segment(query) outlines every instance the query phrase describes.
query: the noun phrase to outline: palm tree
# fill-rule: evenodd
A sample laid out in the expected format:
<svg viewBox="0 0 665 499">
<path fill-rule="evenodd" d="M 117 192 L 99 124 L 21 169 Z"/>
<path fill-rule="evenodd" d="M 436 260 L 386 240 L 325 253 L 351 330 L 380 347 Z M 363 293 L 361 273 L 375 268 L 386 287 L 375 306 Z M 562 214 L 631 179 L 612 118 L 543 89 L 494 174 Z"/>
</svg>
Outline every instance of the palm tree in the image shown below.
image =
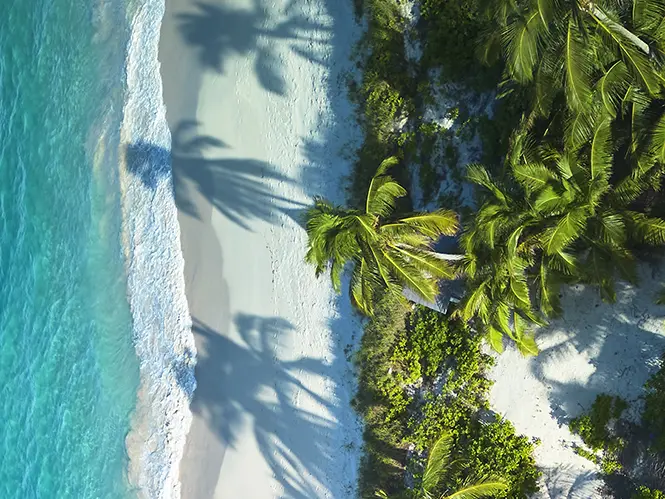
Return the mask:
<svg viewBox="0 0 665 499">
<path fill-rule="evenodd" d="M 359 210 L 335 206 L 320 198 L 316 198 L 314 205 L 306 214 L 309 242 L 306 260 L 315 265 L 317 276 L 329 269 L 334 288 L 339 292 L 341 285 L 341 275 L 347 263 L 351 264 L 350 296 L 355 306 L 366 315 L 372 315 L 374 304 L 380 293 L 388 293 L 400 298 L 404 288 L 408 288 L 428 302 L 434 301 L 438 293 L 438 279 L 451 279 L 455 273 L 451 262 L 460 257 L 433 252 L 432 245 L 443 235 L 454 235 L 458 229 L 457 215 L 452 211 L 440 210 L 429 213 L 418 213 L 402 217 L 394 217 L 395 201 L 406 195 L 406 191 L 386 171 L 398 162 L 396 158 L 390 158 L 382 162 L 371 181 L 363 209 Z"/>
<path fill-rule="evenodd" d="M 631 166 L 637 163 L 640 150 L 648 149 L 655 138 L 659 149 L 665 152 L 665 80 L 663 69 L 665 46 L 665 0 L 488 0 L 488 11 L 499 23 L 500 29 L 492 31 L 481 51 L 481 57 L 489 63 L 500 52 L 504 52 L 506 81 L 501 84 L 502 96 L 515 92 L 516 101 L 528 103 L 521 122 L 515 131 L 514 141 L 528 131 L 538 127 L 544 135 L 562 137 L 575 148 L 582 145 L 598 123 L 606 119 L 617 120 L 623 133 L 616 136 L 627 142 L 625 156 Z"/>
<path fill-rule="evenodd" d="M 490 496 L 507 489 L 507 485 L 501 480 L 495 478 L 479 479 L 469 478 L 463 487 L 455 492 L 447 491 L 439 494 L 441 483 L 447 472 L 457 465 L 459 460 L 452 461 L 452 436 L 448 433 L 444 433 L 435 443 L 430 452 L 428 457 L 420 486 L 417 490 L 407 492 L 402 496 L 417 499 L 468 499 L 476 499 Z M 380 498 L 388 499 L 388 495 L 380 489 L 375 495 Z"/>
<path fill-rule="evenodd" d="M 665 242 L 665 221 L 634 210 L 633 203 L 646 189 L 658 185 L 662 172 L 654 177 L 633 173 L 612 183 L 612 147 L 609 123 L 605 122 L 595 128 L 592 139 L 587 146 L 560 152 L 546 144 L 538 147 L 526 145 L 512 154 L 509 182 L 498 182 L 480 165 L 469 166 L 468 178 L 487 192 L 486 199 L 474 219 L 465 227 L 461 240 L 466 254 L 463 264 L 471 289 L 457 312 L 466 320 L 477 319 L 476 324 L 496 350 L 500 350 L 503 334 L 510 336 L 524 353 L 537 353 L 535 342 L 526 330 L 529 323 L 542 323 L 543 318 L 557 315 L 560 311 L 558 296 L 563 282 L 583 282 L 598 286 L 602 297 L 608 301 L 615 301 L 614 282 L 618 278 L 631 282 L 636 281 L 635 260 L 631 247 L 644 244 L 661 244 Z"/>
<path fill-rule="evenodd" d="M 500 46 L 505 54 L 507 76 L 520 84 L 535 83 L 534 96 L 536 107 L 542 111 L 548 110 L 557 91 L 563 91 L 569 108 L 577 113 L 591 109 L 594 86 L 602 92 L 604 104 L 616 111 L 617 101 L 631 85 L 652 98 L 663 94 L 662 55 L 665 48 L 665 2 L 661 0 L 536 0 L 490 0 L 488 12 L 502 27 L 490 34 L 488 43 L 483 47 L 481 56 L 487 61 L 491 60 Z"/>
</svg>

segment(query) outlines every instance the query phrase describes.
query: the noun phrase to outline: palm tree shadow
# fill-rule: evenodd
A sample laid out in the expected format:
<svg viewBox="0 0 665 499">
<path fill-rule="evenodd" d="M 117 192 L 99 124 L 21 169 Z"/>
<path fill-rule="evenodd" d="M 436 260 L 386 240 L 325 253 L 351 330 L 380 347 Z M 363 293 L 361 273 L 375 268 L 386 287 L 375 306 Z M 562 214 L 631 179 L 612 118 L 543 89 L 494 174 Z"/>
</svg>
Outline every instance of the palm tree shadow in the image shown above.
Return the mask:
<svg viewBox="0 0 665 499">
<path fill-rule="evenodd" d="M 221 140 L 208 136 L 195 135 L 195 131 L 198 123 L 191 121 L 180 122 L 173 135 L 172 165 L 176 203 L 181 210 L 193 217 L 200 218 L 202 214 L 193 198 L 196 191 L 221 213 L 238 225 L 249 230 L 251 221 L 258 220 L 277 223 L 280 213 L 293 217 L 306 206 L 286 197 L 275 194 L 275 184 L 295 185 L 294 181 L 280 173 L 268 163 L 251 159 L 205 157 L 227 147 Z"/>
<path fill-rule="evenodd" d="M 548 497 L 566 499 L 586 499 L 595 495 L 601 485 L 596 474 L 589 471 L 579 474 L 577 470 L 568 465 L 562 465 L 556 467 L 543 470 L 542 482 L 544 487 L 548 494 Z"/>
<path fill-rule="evenodd" d="M 665 336 L 662 331 L 663 309 L 649 301 L 659 285 L 644 275 L 643 285 L 637 290 L 624 284 L 619 285 L 617 292 L 617 302 L 611 305 L 601 301 L 596 290 L 578 286 L 565 291 L 562 303 L 566 315 L 538 333 L 538 342 L 547 345 L 531 362 L 532 371 L 538 380 L 552 388 L 549 392 L 551 414 L 559 424 L 568 424 L 571 418 L 588 409 L 598 393 L 607 393 L 619 395 L 635 400 L 641 394 L 643 385 L 657 367 L 658 360 L 665 349 Z M 563 362 L 578 356 L 587 359 L 590 374 L 585 382 L 578 381 L 558 382 L 556 374 Z M 558 335 L 565 330 L 566 339 L 557 343 L 552 341 L 553 335 Z M 637 293 L 646 298 L 639 301 L 635 300 Z"/>
<path fill-rule="evenodd" d="M 236 329 L 242 341 L 233 341 L 195 318 L 193 322 L 193 330 L 202 343 L 197 364 L 197 377 L 201 373 L 217 379 L 217 383 L 202 383 L 196 391 L 191 411 L 203 417 L 225 447 L 235 448 L 248 420 L 261 453 L 284 490 L 282 497 L 296 499 L 308 499 L 318 496 L 321 486 L 329 486 L 326 472 L 335 464 L 329 435 L 337 425 L 335 414 L 337 408 L 303 383 L 302 379 L 314 379 L 326 376 L 329 369 L 320 359 L 302 357 L 291 360 L 279 359 L 280 345 L 293 341 L 294 327 L 282 318 L 238 314 L 235 318 Z M 301 407 L 319 407 L 313 413 Z"/>
<path fill-rule="evenodd" d="M 255 0 L 252 10 L 234 8 L 229 6 L 200 2 L 196 3 L 196 11 L 178 14 L 180 31 L 186 42 L 197 49 L 200 62 L 203 67 L 224 74 L 227 59 L 234 55 L 245 57 L 254 54 L 256 76 L 264 89 L 279 95 L 284 95 L 286 91 L 286 81 L 282 73 L 278 50 L 280 44 L 288 44 L 292 51 L 309 60 L 323 64 L 323 60 L 316 47 L 317 39 L 313 33 L 331 31 L 327 26 L 310 20 L 299 14 L 288 17 L 273 27 L 267 27 L 271 17 L 259 0 Z"/>
<path fill-rule="evenodd" d="M 538 333 L 538 342 L 545 346 L 537 357 L 530 360 L 531 369 L 537 380 L 549 388 L 548 393 L 551 417 L 560 425 L 568 425 L 571 419 L 590 409 L 597 395 L 605 393 L 622 397 L 630 404 L 626 415 L 630 424 L 619 430 L 628 439 L 627 448 L 635 452 L 625 452 L 620 459 L 623 467 L 622 475 L 610 475 L 604 482 L 613 497 L 625 497 L 631 480 L 663 487 L 662 458 L 646 452 L 651 436 L 635 430 L 640 420 L 644 382 L 658 369 L 659 359 L 665 350 L 665 335 L 662 324 L 665 311 L 652 301 L 660 284 L 652 270 L 643 264 L 640 269 L 641 285 L 638 289 L 624 284 L 618 286 L 616 303 L 611 305 L 601 301 L 596 290 L 575 286 L 565 291 L 562 302 L 566 315 Z M 552 480 L 556 480 L 556 470 L 552 470 Z M 586 479 L 579 477 L 581 486 Z"/>
</svg>

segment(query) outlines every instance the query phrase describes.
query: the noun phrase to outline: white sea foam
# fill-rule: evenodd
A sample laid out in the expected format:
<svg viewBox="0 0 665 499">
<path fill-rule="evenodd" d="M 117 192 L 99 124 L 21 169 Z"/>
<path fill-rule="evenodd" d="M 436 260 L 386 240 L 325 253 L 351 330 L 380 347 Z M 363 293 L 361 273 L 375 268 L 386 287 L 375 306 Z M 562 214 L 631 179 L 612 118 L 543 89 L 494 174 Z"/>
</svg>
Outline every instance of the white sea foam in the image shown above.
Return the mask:
<svg viewBox="0 0 665 499">
<path fill-rule="evenodd" d="M 126 66 L 126 96 L 121 134 L 122 165 L 121 170 L 123 225 L 123 240 L 126 256 L 128 279 L 128 296 L 133 316 L 134 341 L 140 364 L 141 383 L 131 432 L 127 439 L 127 448 L 130 459 L 129 480 L 138 490 L 140 497 L 167 499 L 180 498 L 179 466 L 191 420 L 189 405 L 195 386 L 194 372 L 195 346 L 185 293 L 184 266 L 180 245 L 176 206 L 174 201 L 170 159 L 171 140 L 163 102 L 158 57 L 158 47 L 161 21 L 164 13 L 164 0 L 142 0 L 132 15 Z"/>
</svg>

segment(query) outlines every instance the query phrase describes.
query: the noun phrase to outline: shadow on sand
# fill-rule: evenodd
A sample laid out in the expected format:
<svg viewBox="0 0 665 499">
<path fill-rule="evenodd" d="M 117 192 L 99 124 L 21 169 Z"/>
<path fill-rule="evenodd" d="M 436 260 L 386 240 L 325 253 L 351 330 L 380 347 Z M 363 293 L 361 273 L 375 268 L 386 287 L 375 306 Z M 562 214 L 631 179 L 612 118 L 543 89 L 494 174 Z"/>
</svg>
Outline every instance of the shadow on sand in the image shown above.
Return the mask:
<svg viewBox="0 0 665 499">
<path fill-rule="evenodd" d="M 610 305 L 601 301 L 596 290 L 578 286 L 567 291 L 561 304 L 567 315 L 538 333 L 538 343 L 545 345 L 540 354 L 531 361 L 531 367 L 536 378 L 550 388 L 550 400 L 551 414 L 559 424 L 567 424 L 571 419 L 587 409 L 599 393 L 615 394 L 634 401 L 641 394 L 644 383 L 657 368 L 658 360 L 665 350 L 665 337 L 662 333 L 662 320 L 665 310 L 652 302 L 654 282 L 649 284 L 647 279 L 643 279 L 644 286 L 636 289 L 620 284 L 617 303 Z M 553 379 L 557 365 L 574 355 L 588 357 L 591 372 L 584 383 L 572 381 L 565 383 Z M 553 343 L 553 334 L 559 338 L 558 343 Z M 560 333 L 565 330 L 565 339 Z"/>
<path fill-rule="evenodd" d="M 176 203 L 182 215 L 181 230 L 190 230 L 199 243 L 204 237 L 207 267 L 191 258 L 186 263 L 197 291 L 191 304 L 198 353 L 196 375 L 199 382 L 192 404 L 193 413 L 206 424 L 192 425 L 203 439 L 187 441 L 193 452 L 190 462 L 198 471 L 182 475 L 183 493 L 194 490 L 192 497 L 212 497 L 228 448 L 250 452 L 254 445 L 245 441 L 250 435 L 283 491 L 283 499 L 310 499 L 330 492 L 331 497 L 352 497 L 357 475 L 354 448 L 359 445 L 360 431 L 349 403 L 354 389 L 346 354 L 358 328 L 347 296 L 336 299 L 338 316 L 330 322 L 331 350 L 322 352 L 325 358 L 292 357 L 298 348 L 289 349 L 284 342 L 310 341 L 310 335 L 282 317 L 262 317 L 230 311 L 229 297 L 232 292 L 222 274 L 223 248 L 210 223 L 211 212 L 218 211 L 235 224 L 250 230 L 258 220 L 278 225 L 281 213 L 299 221 L 306 206 L 290 199 L 291 186 L 308 195 L 322 195 L 340 203 L 338 152 L 346 145 L 353 116 L 343 88 L 339 88 L 340 73 L 349 60 L 355 27 L 351 3 L 334 0 L 245 1 L 250 7 L 243 9 L 225 4 L 225 0 L 209 0 L 173 13 L 175 34 L 188 46 L 183 55 L 207 71 L 223 74 L 232 72 L 231 59 L 242 58 L 264 90 L 274 95 L 285 95 L 291 90 L 290 79 L 299 76 L 286 73 L 285 60 L 304 65 L 305 60 L 324 66 L 325 79 L 315 83 L 321 91 L 321 102 L 312 102 L 323 118 L 300 138 L 309 145 L 298 178 L 288 178 L 268 163 L 246 158 L 235 158 L 229 145 L 219 138 L 199 134 L 195 102 L 180 115 L 178 103 L 171 107 L 170 126 L 173 139 L 171 158 Z M 168 151 L 150 144 L 133 144 L 127 148 L 129 169 L 148 187 L 154 189 L 167 173 Z M 182 98 L 167 70 L 164 85 L 167 94 Z M 171 62 L 171 72 L 180 70 L 178 60 Z M 187 76 L 192 87 L 200 75 Z M 297 133 L 291 130 L 279 130 L 278 135 Z M 315 406 L 315 415 L 302 408 Z M 196 272 L 205 273 L 205 279 L 198 279 Z M 323 379 L 331 391 L 322 390 Z"/>
<path fill-rule="evenodd" d="M 653 303 L 656 290 L 660 288 L 657 268 L 644 265 L 640 268 L 642 285 L 637 289 L 624 284 L 618 286 L 616 303 L 611 305 L 601 301 L 596 290 L 575 285 L 565 292 L 562 305 L 566 315 L 538 333 L 538 341 L 543 347 L 540 354 L 529 362 L 535 377 L 549 389 L 550 414 L 560 426 L 569 424 L 571 419 L 590 408 L 597 395 L 604 393 L 620 396 L 628 401 L 629 409 L 626 416 L 631 423 L 618 431 L 628 439 L 621 461 L 624 468 L 621 474 L 610 476 L 605 482 L 613 497 L 629 497 L 636 482 L 660 488 L 665 484 L 665 459 L 647 451 L 650 435 L 634 424 L 639 424 L 642 405 L 641 400 L 644 384 L 659 367 L 659 360 L 665 351 L 665 335 L 663 328 L 664 308 Z M 570 490 L 570 497 L 579 497 L 573 493 L 578 489 L 582 491 L 581 497 L 589 497 L 589 486 L 595 478 L 591 475 L 581 475 L 569 480 L 567 471 L 561 467 L 544 474 L 545 482 L 555 493 L 552 497 L 561 497 L 561 490 Z M 569 382 L 561 381 L 561 375 L 564 371 L 570 377 Z M 571 488 L 560 489 L 561 482 Z"/>
<path fill-rule="evenodd" d="M 270 12 L 261 0 L 254 0 L 252 10 L 201 2 L 196 3 L 196 12 L 181 13 L 178 17 L 180 30 L 185 41 L 196 49 L 202 66 L 224 74 L 226 61 L 230 56 L 253 57 L 256 76 L 258 80 L 265 89 L 275 94 L 284 95 L 286 91 L 286 81 L 281 69 L 279 53 L 276 49 L 277 44 L 288 44 L 290 50 L 311 61 L 322 63 L 312 45 L 319 41 L 313 34 L 329 31 L 331 29 L 299 14 L 289 14 L 296 9 L 296 2 L 292 2 L 283 12 L 283 19 L 275 24 L 275 14 Z"/>
<path fill-rule="evenodd" d="M 216 375 L 218 386 L 204 384 L 198 388 L 191 409 L 206 420 L 226 448 L 234 448 L 240 432 L 249 425 L 260 450 L 276 479 L 285 490 L 281 498 L 310 499 L 320 494 L 319 484 L 331 488 L 326 472 L 336 466 L 338 442 L 330 440 L 331 430 L 338 426 L 337 413 L 339 409 L 303 384 L 302 380 L 328 377 L 337 368 L 318 359 L 302 358 L 286 361 L 279 358 L 280 344 L 295 342 L 293 325 L 281 318 L 239 314 L 233 319 L 241 341 L 234 342 L 195 318 L 193 329 L 199 338 L 203 353 L 199 355 L 197 368 Z M 327 417 L 307 412 L 299 407 L 307 397 L 314 402 Z M 342 357 L 333 362 L 344 362 Z"/>
<path fill-rule="evenodd" d="M 295 186 L 295 182 L 282 174 L 269 164 L 258 160 L 234 158 L 215 158 L 215 151 L 226 147 L 223 141 L 213 137 L 196 134 L 197 122 L 187 121 L 180 124 L 173 134 L 172 152 L 151 144 L 137 143 L 129 145 L 126 150 L 128 170 L 141 179 L 145 186 L 152 189 L 156 188 L 160 178 L 170 173 L 172 164 L 174 195 L 178 209 L 195 218 L 201 217 L 194 198 L 197 192 L 202 196 L 223 215 L 236 224 L 250 231 L 253 220 L 261 220 L 275 224 L 281 212 L 300 222 L 307 205 L 295 202 L 286 197 L 276 194 L 276 190 L 284 190 L 280 184 Z"/>
</svg>

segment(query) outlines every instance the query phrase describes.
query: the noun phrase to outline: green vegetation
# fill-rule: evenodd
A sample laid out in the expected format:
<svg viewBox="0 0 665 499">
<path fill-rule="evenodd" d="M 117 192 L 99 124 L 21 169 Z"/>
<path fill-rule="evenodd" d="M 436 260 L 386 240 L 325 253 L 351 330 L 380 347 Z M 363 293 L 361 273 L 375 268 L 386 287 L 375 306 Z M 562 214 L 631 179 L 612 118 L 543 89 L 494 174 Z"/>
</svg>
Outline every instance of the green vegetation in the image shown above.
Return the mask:
<svg viewBox="0 0 665 499">
<path fill-rule="evenodd" d="M 595 129 L 588 147 L 558 150 L 546 143 L 536 147 L 526 144 L 515 145 L 508 161 L 510 177 L 506 182 L 496 181 L 481 165 L 470 165 L 468 179 L 486 192 L 483 204 L 462 233 L 462 244 L 466 255 L 464 266 L 470 290 L 460 309 L 461 316 L 466 320 L 476 319 L 476 326 L 486 334 L 492 345 L 500 352 L 502 335 L 507 334 L 526 353 L 537 353 L 534 340 L 526 331 L 527 324 L 560 314 L 559 294 L 563 283 L 582 282 L 597 285 L 606 301 L 615 301 L 614 277 L 635 283 L 636 279 L 635 258 L 630 248 L 640 244 L 662 244 L 665 240 L 665 222 L 631 209 L 631 202 L 642 193 L 642 187 L 635 187 L 630 195 L 625 194 L 624 183 L 633 179 L 625 179 L 616 186 L 611 185 L 611 146 L 609 125 L 603 124 Z"/>
<path fill-rule="evenodd" d="M 358 310 L 370 316 L 357 357 L 360 384 L 355 406 L 366 422 L 361 494 L 371 498 L 380 489 L 388 497 L 438 494 L 461 489 L 471 477 L 499 476 L 507 487 L 490 497 L 522 498 L 535 491 L 538 474 L 532 458 L 533 443 L 516 434 L 511 424 L 488 411 L 487 393 L 491 384 L 485 374 L 493 359 L 480 351 L 484 340 L 501 353 L 506 335 L 526 356 L 539 353 L 532 327 L 564 313 L 558 298 L 564 286 L 580 283 L 595 286 L 604 300 L 614 302 L 616 281 L 636 282 L 636 264 L 646 248 L 665 244 L 665 200 L 661 188 L 665 165 L 665 0 L 568 1 L 544 0 L 416 0 L 421 19 L 413 24 L 402 13 L 403 4 L 395 0 L 356 0 L 357 11 L 368 27 L 355 56 L 363 77 L 349 82 L 363 136 L 349 190 L 350 209 L 335 207 L 319 199 L 308 215 L 309 259 L 318 274 L 329 271 L 337 289 L 346 263 L 351 269 L 351 297 Z M 626 402 L 603 394 L 587 413 L 570 423 L 586 444 L 576 451 L 595 462 L 609 475 L 618 473 L 624 441 L 616 430 Z M 464 278 L 467 293 L 449 317 L 407 307 L 401 293 L 405 287 L 432 302 L 440 279 Z M 665 376 L 663 370 L 648 382 L 643 419 L 652 432 L 654 450 L 665 450 Z M 427 448 L 435 455 L 442 435 L 452 454 L 466 465 L 447 467 L 436 492 L 427 485 Z M 439 236 L 455 234 L 458 216 L 463 226 L 458 240 L 463 258 L 455 263 L 439 257 L 431 249 Z M 420 203 L 439 208 L 418 216 L 407 215 Z M 641 488 L 635 497 L 661 497 L 659 492 Z M 422 47 L 420 57 L 405 48 Z M 463 192 L 473 190 L 473 201 Z"/>
<path fill-rule="evenodd" d="M 665 419 L 663 416 L 665 413 L 665 357 L 663 357 L 659 371 L 650 378 L 645 385 L 645 392 L 644 400 L 645 404 L 642 416 L 643 424 L 649 429 L 649 433 L 652 437 L 652 445 L 655 450 L 660 452 L 665 451 Z"/>
<path fill-rule="evenodd" d="M 423 468 L 419 453 L 428 449 L 443 434 L 450 436 L 453 455 L 464 459 L 465 467 L 452 467 L 441 482 L 442 490 L 457 490 L 463 487 L 469 477 L 497 476 L 505 480 L 508 489 L 490 497 L 505 498 L 523 498 L 536 490 L 536 481 L 539 475 L 532 457 L 533 444 L 526 438 L 517 435 L 509 422 L 488 413 L 487 393 L 491 385 L 485 374 L 493 360 L 481 351 L 482 338 L 469 330 L 464 324 L 420 307 L 411 313 L 402 305 L 387 298 L 378 304 L 375 316 L 367 325 L 356 360 L 359 370 L 359 389 L 355 405 L 365 421 L 365 453 L 361 470 L 360 492 L 362 497 L 372 497 L 380 488 L 392 497 L 405 491 L 404 475 L 407 470 L 418 479 Z"/>
<path fill-rule="evenodd" d="M 397 199 L 404 196 L 407 192 L 386 171 L 398 161 L 393 157 L 382 162 L 371 181 L 366 197 L 364 210 L 354 210 L 334 206 L 322 199 L 316 199 L 314 206 L 307 212 L 307 232 L 310 240 L 306 260 L 316 266 L 317 276 L 329 269 L 334 288 L 339 292 L 341 285 L 341 275 L 347 262 L 351 262 L 353 266 L 350 285 L 350 296 L 355 306 L 366 315 L 372 315 L 377 297 L 380 293 L 387 293 L 395 297 L 401 297 L 404 288 L 408 288 L 427 301 L 433 302 L 438 294 L 437 279 L 451 279 L 455 273 L 445 257 L 431 250 L 431 245 L 443 235 L 454 235 L 458 227 L 456 215 L 448 210 L 440 210 L 430 213 L 418 213 L 399 218 L 392 217 Z"/>
<path fill-rule="evenodd" d="M 612 421 L 616 422 L 622 415 L 625 410 L 628 406 L 625 400 L 605 394 L 602 394 L 597 396 L 588 414 L 583 415 L 573 419 L 569 425 L 572 432 L 580 435 L 585 444 L 591 448 L 594 452 L 601 451 L 609 451 L 615 453 L 621 449 L 622 443 L 619 438 L 612 436 L 612 431 L 609 426 Z"/>
<path fill-rule="evenodd" d="M 635 494 L 630 499 L 665 499 L 665 493 L 658 490 L 653 490 L 643 486 L 641 486 Z"/>
<path fill-rule="evenodd" d="M 639 473 L 626 472 L 625 468 L 649 466 L 648 462 L 655 457 L 656 463 L 660 461 L 659 455 L 663 450 L 662 444 L 665 439 L 665 426 L 662 421 L 662 417 L 665 399 L 665 368 L 661 363 L 661 368 L 645 384 L 644 406 L 640 424 L 636 425 L 623 418 L 624 411 L 628 408 L 628 403 L 619 397 L 602 394 L 598 395 L 590 409 L 578 417 L 571 420 L 569 424 L 570 431 L 581 437 L 585 446 L 574 449 L 578 454 L 599 465 L 604 475 L 608 477 L 618 474 L 628 475 L 638 480 L 635 493 L 630 499 L 661 498 L 665 499 L 665 492 L 648 488 L 639 483 Z M 626 459 L 622 452 L 631 442 L 647 449 L 646 453 L 640 455 L 637 463 L 633 463 L 630 458 Z"/>
<path fill-rule="evenodd" d="M 445 490 L 440 496 L 441 483 L 445 480 L 446 474 L 450 474 L 455 466 L 463 466 L 463 462 L 457 459 L 453 459 L 452 436 L 448 433 L 444 433 L 433 445 L 429 451 L 418 489 L 409 492 L 407 496 L 414 499 L 430 499 L 436 494 L 442 499 L 474 499 L 493 496 L 503 491 L 507 488 L 502 480 L 490 478 L 480 479 L 471 477 L 463 487 L 454 491 Z M 388 499 L 388 495 L 381 489 L 376 495 L 380 498 Z M 401 493 L 399 497 L 405 497 Z"/>
<path fill-rule="evenodd" d="M 408 64 L 404 52 L 404 35 L 405 25 L 400 15 L 397 3 L 391 0 L 362 0 L 357 6 L 367 23 L 367 29 L 358 46 L 357 55 L 357 64 L 362 67 L 362 79 L 351 83 L 351 96 L 358 108 L 358 118 L 363 134 L 363 144 L 358 152 L 349 192 L 350 204 L 358 209 L 362 206 L 368 186 L 379 164 L 386 158 L 393 156 L 402 158 L 401 149 L 398 143 L 402 139 L 398 123 L 401 118 L 414 112 L 412 81 L 408 75 Z"/>
<path fill-rule="evenodd" d="M 571 420 L 569 426 L 571 431 L 581 437 L 584 443 L 590 450 L 578 447 L 575 452 L 601 466 L 602 471 L 609 475 L 619 470 L 621 466 L 617 458 L 624 446 L 624 440 L 617 435 L 615 427 L 628 405 L 623 399 L 605 394 L 597 396 L 589 412 Z"/>
</svg>

